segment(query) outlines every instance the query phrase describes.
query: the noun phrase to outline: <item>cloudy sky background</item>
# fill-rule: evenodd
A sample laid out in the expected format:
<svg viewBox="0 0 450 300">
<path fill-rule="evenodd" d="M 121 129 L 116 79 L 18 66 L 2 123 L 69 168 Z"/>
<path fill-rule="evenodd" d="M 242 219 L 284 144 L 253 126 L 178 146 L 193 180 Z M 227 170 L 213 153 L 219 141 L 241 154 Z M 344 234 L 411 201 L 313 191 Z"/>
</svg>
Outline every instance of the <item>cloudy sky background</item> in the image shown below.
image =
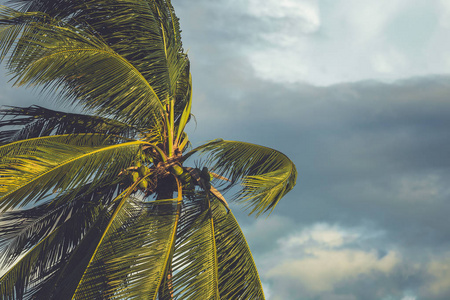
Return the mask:
<svg viewBox="0 0 450 300">
<path fill-rule="evenodd" d="M 191 124 L 189 133 L 194 144 L 217 138 L 246 141 L 272 147 L 288 155 L 296 164 L 299 174 L 296 188 L 283 199 L 269 218 L 256 219 L 234 209 L 250 244 L 269 300 L 450 300 L 450 114 L 450 2 L 445 0 L 201 0 L 192 1 L 172 0 L 181 22 L 184 43 L 192 63 L 194 94 L 193 112 L 198 124 Z M 0 105 L 52 105 L 27 91 L 10 87 L 2 69 L 0 76 Z"/>
</svg>

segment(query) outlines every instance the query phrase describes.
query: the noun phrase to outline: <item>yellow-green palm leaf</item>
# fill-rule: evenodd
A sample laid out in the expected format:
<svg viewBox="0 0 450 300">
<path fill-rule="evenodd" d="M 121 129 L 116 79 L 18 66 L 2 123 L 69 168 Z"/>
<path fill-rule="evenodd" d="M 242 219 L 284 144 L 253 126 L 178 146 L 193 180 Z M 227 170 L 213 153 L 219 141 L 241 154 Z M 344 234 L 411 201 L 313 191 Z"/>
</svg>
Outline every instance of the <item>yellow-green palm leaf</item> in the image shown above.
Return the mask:
<svg viewBox="0 0 450 300">
<path fill-rule="evenodd" d="M 189 202 L 185 202 L 177 233 L 177 242 L 175 246 L 175 252 L 172 265 L 173 271 L 171 284 L 173 287 L 173 291 L 165 290 L 165 298 L 172 292 L 176 299 L 207 299 L 216 300 L 220 299 L 218 287 L 218 267 L 216 247 L 214 235 L 214 221 L 208 203 L 203 194 L 197 201 Z"/>
<path fill-rule="evenodd" d="M 70 113 L 47 109 L 40 106 L 33 105 L 29 107 L 8 107 L 4 109 L 0 109 L 0 116 L 5 117 L 0 122 L 0 128 L 10 126 L 14 126 L 14 130 L 5 130 L 0 132 L 0 144 L 44 136 L 56 135 L 87 133 L 101 133 L 107 135 L 117 135 L 126 138 L 133 138 L 138 136 L 141 132 L 138 128 L 116 120 L 102 117 L 83 114 Z M 21 128 L 17 129 L 18 125 Z"/>
<path fill-rule="evenodd" d="M 248 245 L 238 223 L 233 214 L 229 212 L 216 200 L 212 204 L 212 211 L 214 218 L 214 226 L 218 261 L 218 271 L 220 299 L 251 299 L 260 300 L 265 299 L 257 269 Z"/>
<path fill-rule="evenodd" d="M 109 228 L 100 242 L 83 275 L 79 280 L 78 285 L 71 299 L 94 299 L 99 297 L 110 299 L 155 299 L 160 286 L 170 253 L 172 238 L 176 229 L 177 211 L 177 200 L 147 203 L 125 203 L 114 216 Z"/>
<path fill-rule="evenodd" d="M 216 140 L 199 147 L 193 150 L 185 156 L 188 157 L 196 153 L 206 156 L 206 162 L 210 170 L 223 176 L 230 179 L 232 182 L 231 186 L 238 184 L 242 185 L 242 190 L 236 195 L 235 200 L 246 203 L 246 207 L 251 208 L 251 213 L 256 212 L 257 216 L 265 212 L 271 212 L 281 198 L 291 190 L 296 184 L 297 173 L 295 165 L 287 156 L 280 152 L 270 148 L 244 142 Z"/>
<path fill-rule="evenodd" d="M 115 179 L 121 171 L 129 166 L 144 142 L 140 141 L 134 141 L 117 144 L 108 144 L 115 139 L 99 135 L 86 134 L 74 136 L 51 136 L 15 142 L 0 147 L 0 208 L 4 210 L 25 205 L 34 200 L 38 200 L 50 191 L 55 192 L 72 189 L 89 182 L 100 184 L 102 182 Z"/>
</svg>

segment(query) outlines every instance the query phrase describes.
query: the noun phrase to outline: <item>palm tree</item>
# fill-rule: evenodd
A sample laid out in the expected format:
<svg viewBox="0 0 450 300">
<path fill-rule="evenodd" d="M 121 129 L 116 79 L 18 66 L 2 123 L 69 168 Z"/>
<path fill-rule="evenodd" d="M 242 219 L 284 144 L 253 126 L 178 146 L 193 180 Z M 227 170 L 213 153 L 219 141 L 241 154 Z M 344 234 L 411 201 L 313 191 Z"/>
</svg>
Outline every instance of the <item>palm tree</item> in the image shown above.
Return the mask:
<svg viewBox="0 0 450 300">
<path fill-rule="evenodd" d="M 4 272 L 0 280 L 0 299 L 264 299 L 261 283 L 250 251 L 240 228 L 223 195 L 232 189 L 231 200 L 242 204 L 257 216 L 271 212 L 279 201 L 295 184 L 297 174 L 294 164 L 283 154 L 272 149 L 252 144 L 218 139 L 192 149 L 184 129 L 191 117 L 192 89 L 189 60 L 182 47 L 178 19 L 169 0 L 9 0 L 11 8 L 0 6 L 0 56 L 11 73 L 15 85 L 36 86 L 60 103 L 73 105 L 71 113 L 52 110 L 38 106 L 3 108 L 0 137 L 0 262 Z"/>
</svg>

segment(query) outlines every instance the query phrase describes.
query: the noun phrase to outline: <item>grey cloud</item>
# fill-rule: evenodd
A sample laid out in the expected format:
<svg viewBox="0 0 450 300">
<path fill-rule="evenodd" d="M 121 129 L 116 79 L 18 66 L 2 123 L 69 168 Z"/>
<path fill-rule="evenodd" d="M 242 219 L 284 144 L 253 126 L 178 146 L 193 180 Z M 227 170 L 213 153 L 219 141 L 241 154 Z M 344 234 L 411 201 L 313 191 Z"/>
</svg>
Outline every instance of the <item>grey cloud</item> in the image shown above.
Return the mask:
<svg viewBox="0 0 450 300">
<path fill-rule="evenodd" d="M 267 231 L 267 237 L 249 232 L 249 242 L 260 265 L 274 246 L 270 239 L 317 222 L 355 226 L 368 223 L 385 231 L 385 236 L 377 240 L 375 248 L 382 252 L 393 246 L 404 259 L 389 276 L 374 274 L 340 282 L 333 287 L 333 291 L 315 295 L 312 299 L 329 299 L 326 297 L 354 297 L 358 299 L 381 299 L 389 296 L 393 299 L 406 299 L 408 290 L 413 290 L 418 294 L 430 281 L 426 272 L 430 260 L 446 251 L 450 245 L 450 227 L 448 219 L 450 189 L 449 138 L 450 102 L 447 97 L 450 93 L 449 76 L 422 77 L 388 84 L 373 81 L 341 84 L 327 87 L 317 87 L 305 84 L 287 85 L 268 83 L 253 78 L 249 70 L 237 74 L 240 80 L 209 77 L 200 92 L 211 99 L 195 110 L 199 126 L 195 134 L 205 139 L 219 137 L 234 140 L 244 140 L 273 147 L 289 155 L 297 165 L 299 176 L 297 187 L 280 202 L 264 228 L 264 222 L 259 223 L 261 233 Z M 266 279 L 273 294 L 282 293 L 290 300 L 296 292 L 295 287 L 301 285 L 299 281 L 274 283 L 273 278 Z M 448 290 L 437 294 L 426 293 L 423 299 L 443 299 L 450 296 Z M 274 225 L 270 221 L 273 216 L 277 221 L 285 219 L 289 226 Z M 246 224 L 252 224 L 238 212 L 239 220 Z M 416 269 L 409 265 L 420 265 Z M 223 66 L 228 70 L 235 67 Z"/>
<path fill-rule="evenodd" d="M 420 77 L 388 84 L 374 81 L 367 81 L 320 87 L 304 84 L 277 84 L 256 79 L 252 70 L 244 59 L 225 59 L 212 62 L 208 69 L 192 69 L 196 87 L 194 96 L 199 98 L 193 109 L 199 123 L 196 131 L 192 135 L 197 142 L 220 137 L 227 139 L 244 140 L 276 148 L 292 157 L 299 170 L 298 187 L 279 204 L 277 211 L 297 220 L 298 225 L 318 220 L 331 220 L 352 224 L 368 219 L 388 227 L 396 238 L 407 238 L 410 243 L 445 243 L 450 228 L 445 223 L 448 206 L 446 187 L 449 177 L 449 138 L 450 102 L 448 98 L 450 87 L 448 76 Z M 432 194 L 422 202 L 410 202 L 397 199 L 403 186 L 410 185 L 420 190 L 426 197 L 426 186 L 418 184 L 431 178 L 437 187 L 437 194 Z M 193 66 L 198 61 L 194 57 Z M 429 200 L 435 202 L 429 206 Z"/>
</svg>

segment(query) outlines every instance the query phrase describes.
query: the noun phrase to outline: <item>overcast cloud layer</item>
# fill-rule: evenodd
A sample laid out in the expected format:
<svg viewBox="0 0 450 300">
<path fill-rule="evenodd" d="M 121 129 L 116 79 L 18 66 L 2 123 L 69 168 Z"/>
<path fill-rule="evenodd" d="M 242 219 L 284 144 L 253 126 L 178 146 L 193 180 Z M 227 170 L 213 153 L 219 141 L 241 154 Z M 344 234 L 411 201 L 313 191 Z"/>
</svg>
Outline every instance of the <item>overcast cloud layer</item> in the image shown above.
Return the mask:
<svg viewBox="0 0 450 300">
<path fill-rule="evenodd" d="M 195 144 L 219 137 L 232 140 L 242 140 L 272 147 L 288 155 L 296 164 L 299 174 L 297 187 L 283 199 L 269 218 L 254 219 L 234 209 L 250 243 L 269 300 L 450 300 L 450 186 L 450 71 L 450 2 L 433 0 L 345 0 L 198 0 L 194 2 L 172 0 L 181 22 L 185 48 L 189 50 L 194 81 L 194 112 L 198 125 L 190 124 L 190 136 Z M 0 104 L 29 105 L 33 103 L 52 105 L 22 90 L 11 89 L 3 75 L 0 79 Z"/>
</svg>

